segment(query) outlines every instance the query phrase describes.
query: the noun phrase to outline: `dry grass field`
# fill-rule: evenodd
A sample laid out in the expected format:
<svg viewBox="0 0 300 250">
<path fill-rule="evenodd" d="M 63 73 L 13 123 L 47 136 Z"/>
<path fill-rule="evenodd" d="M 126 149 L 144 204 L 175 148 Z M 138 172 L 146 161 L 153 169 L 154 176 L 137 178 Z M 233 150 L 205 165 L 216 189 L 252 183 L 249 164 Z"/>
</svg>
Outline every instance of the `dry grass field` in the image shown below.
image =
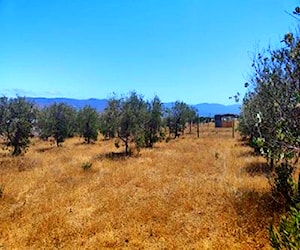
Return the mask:
<svg viewBox="0 0 300 250">
<path fill-rule="evenodd" d="M 278 218 L 278 211 L 270 196 L 270 188 L 265 173 L 264 160 L 253 155 L 251 149 L 243 145 L 240 139 L 231 139 L 231 129 L 217 129 L 203 125 L 199 139 L 195 134 L 187 134 L 178 139 L 156 144 L 153 149 L 142 149 L 139 156 L 112 159 L 106 156 L 112 151 L 117 152 L 113 142 L 100 140 L 92 145 L 83 144 L 80 138 L 68 139 L 60 149 L 46 142 L 35 139 L 26 154 L 20 157 L 10 157 L 4 151 L 0 151 L 0 185 L 4 191 L 0 201 L 0 249 L 270 249 L 267 227 L 274 217 Z M 93 163 L 91 169 L 84 171 L 81 166 L 86 162 Z"/>
</svg>

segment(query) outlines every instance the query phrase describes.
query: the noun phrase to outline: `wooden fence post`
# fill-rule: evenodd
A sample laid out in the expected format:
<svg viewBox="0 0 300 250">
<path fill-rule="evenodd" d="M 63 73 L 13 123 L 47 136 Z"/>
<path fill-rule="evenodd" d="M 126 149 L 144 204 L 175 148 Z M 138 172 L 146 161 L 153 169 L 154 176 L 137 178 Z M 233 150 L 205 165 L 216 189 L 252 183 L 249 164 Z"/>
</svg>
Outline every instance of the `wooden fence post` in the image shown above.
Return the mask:
<svg viewBox="0 0 300 250">
<path fill-rule="evenodd" d="M 197 136 L 199 139 L 199 117 L 197 117 Z"/>
<path fill-rule="evenodd" d="M 232 138 L 235 138 L 235 121 L 233 118 L 232 123 Z"/>
</svg>

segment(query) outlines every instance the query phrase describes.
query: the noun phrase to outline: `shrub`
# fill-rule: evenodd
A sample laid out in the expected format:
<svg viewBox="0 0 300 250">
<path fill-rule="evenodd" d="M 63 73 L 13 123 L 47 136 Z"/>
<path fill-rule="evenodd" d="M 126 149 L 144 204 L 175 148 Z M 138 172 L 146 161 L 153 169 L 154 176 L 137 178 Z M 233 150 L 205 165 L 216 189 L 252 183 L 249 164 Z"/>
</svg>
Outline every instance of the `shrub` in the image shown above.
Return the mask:
<svg viewBox="0 0 300 250">
<path fill-rule="evenodd" d="M 4 197 L 3 196 L 4 190 L 4 188 L 1 184 L 0 187 L 0 198 Z"/>
<path fill-rule="evenodd" d="M 84 171 L 88 170 L 92 167 L 92 163 L 90 162 L 84 162 L 81 166 Z"/>
</svg>

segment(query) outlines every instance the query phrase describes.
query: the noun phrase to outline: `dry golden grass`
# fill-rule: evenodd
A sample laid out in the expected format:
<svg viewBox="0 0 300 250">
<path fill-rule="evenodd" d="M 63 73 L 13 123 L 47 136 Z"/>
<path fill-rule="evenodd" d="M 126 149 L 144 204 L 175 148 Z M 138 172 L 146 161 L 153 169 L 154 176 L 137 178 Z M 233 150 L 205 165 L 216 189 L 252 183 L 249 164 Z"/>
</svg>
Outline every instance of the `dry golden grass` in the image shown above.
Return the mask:
<svg viewBox="0 0 300 250">
<path fill-rule="evenodd" d="M 231 138 L 231 129 L 215 129 L 206 125 L 201 127 L 200 138 L 196 138 L 196 134 L 186 135 L 182 138 L 158 144 L 152 149 L 143 149 L 138 157 L 112 160 L 104 156 L 115 150 L 113 142 L 100 140 L 92 145 L 83 144 L 80 138 L 68 139 L 60 149 L 36 138 L 24 157 L 13 158 L 2 152 L 0 160 L 0 185 L 3 185 L 4 193 L 0 201 L 0 249 L 132 249 L 270 249 L 267 228 L 272 219 L 277 213 L 270 197 L 270 188 L 264 170 L 263 160 L 252 155 L 250 149 L 242 145 L 241 141 Z M 93 162 L 92 168 L 85 172 L 81 166 L 85 162 Z"/>
</svg>

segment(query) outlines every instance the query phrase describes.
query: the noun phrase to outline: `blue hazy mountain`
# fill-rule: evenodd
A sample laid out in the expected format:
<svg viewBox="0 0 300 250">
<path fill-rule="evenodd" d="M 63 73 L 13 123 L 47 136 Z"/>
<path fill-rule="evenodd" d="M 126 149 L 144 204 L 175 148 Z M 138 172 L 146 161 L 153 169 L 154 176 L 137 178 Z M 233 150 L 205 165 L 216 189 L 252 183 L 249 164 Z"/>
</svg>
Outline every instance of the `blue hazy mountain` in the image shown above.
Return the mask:
<svg viewBox="0 0 300 250">
<path fill-rule="evenodd" d="M 191 106 L 195 108 L 198 112 L 199 117 L 200 116 L 207 117 L 212 117 L 217 114 L 239 114 L 240 112 L 240 105 L 236 104 L 230 105 L 225 105 L 214 103 L 199 103 L 201 104 L 191 105 Z M 164 107 L 169 108 L 170 108 L 173 106 L 174 102 L 170 102 L 168 103 L 164 103 Z"/>
<path fill-rule="evenodd" d="M 198 113 L 200 116 L 209 117 L 213 116 L 216 114 L 239 114 L 240 112 L 240 105 L 238 104 L 229 105 L 225 105 L 213 103 L 203 103 L 199 104 L 193 105 L 198 111 Z"/>
<path fill-rule="evenodd" d="M 87 105 L 89 105 L 94 108 L 99 112 L 103 111 L 107 105 L 108 101 L 107 99 L 97 99 L 93 98 L 89 99 L 81 99 L 61 98 L 45 98 L 37 97 L 39 98 L 31 97 L 27 97 L 26 99 L 33 102 L 39 107 L 41 108 L 49 106 L 55 103 L 64 103 L 68 105 L 77 109 L 80 109 Z"/>
<path fill-rule="evenodd" d="M 64 103 L 77 109 L 84 107 L 85 105 L 89 105 L 94 108 L 99 112 L 103 111 L 107 105 L 108 101 L 107 99 L 97 99 L 93 98 L 89 99 L 81 99 L 61 98 L 57 98 L 27 97 L 26 99 L 30 101 L 35 103 L 38 107 L 42 108 L 50 105 L 54 103 Z M 200 116 L 211 117 L 217 114 L 226 114 L 224 113 L 238 114 L 240 113 L 239 104 L 229 105 L 225 105 L 213 103 L 214 104 L 208 103 L 199 103 L 201 104 L 191 105 L 197 109 Z M 175 102 L 164 103 L 164 107 L 170 108 Z"/>
</svg>

